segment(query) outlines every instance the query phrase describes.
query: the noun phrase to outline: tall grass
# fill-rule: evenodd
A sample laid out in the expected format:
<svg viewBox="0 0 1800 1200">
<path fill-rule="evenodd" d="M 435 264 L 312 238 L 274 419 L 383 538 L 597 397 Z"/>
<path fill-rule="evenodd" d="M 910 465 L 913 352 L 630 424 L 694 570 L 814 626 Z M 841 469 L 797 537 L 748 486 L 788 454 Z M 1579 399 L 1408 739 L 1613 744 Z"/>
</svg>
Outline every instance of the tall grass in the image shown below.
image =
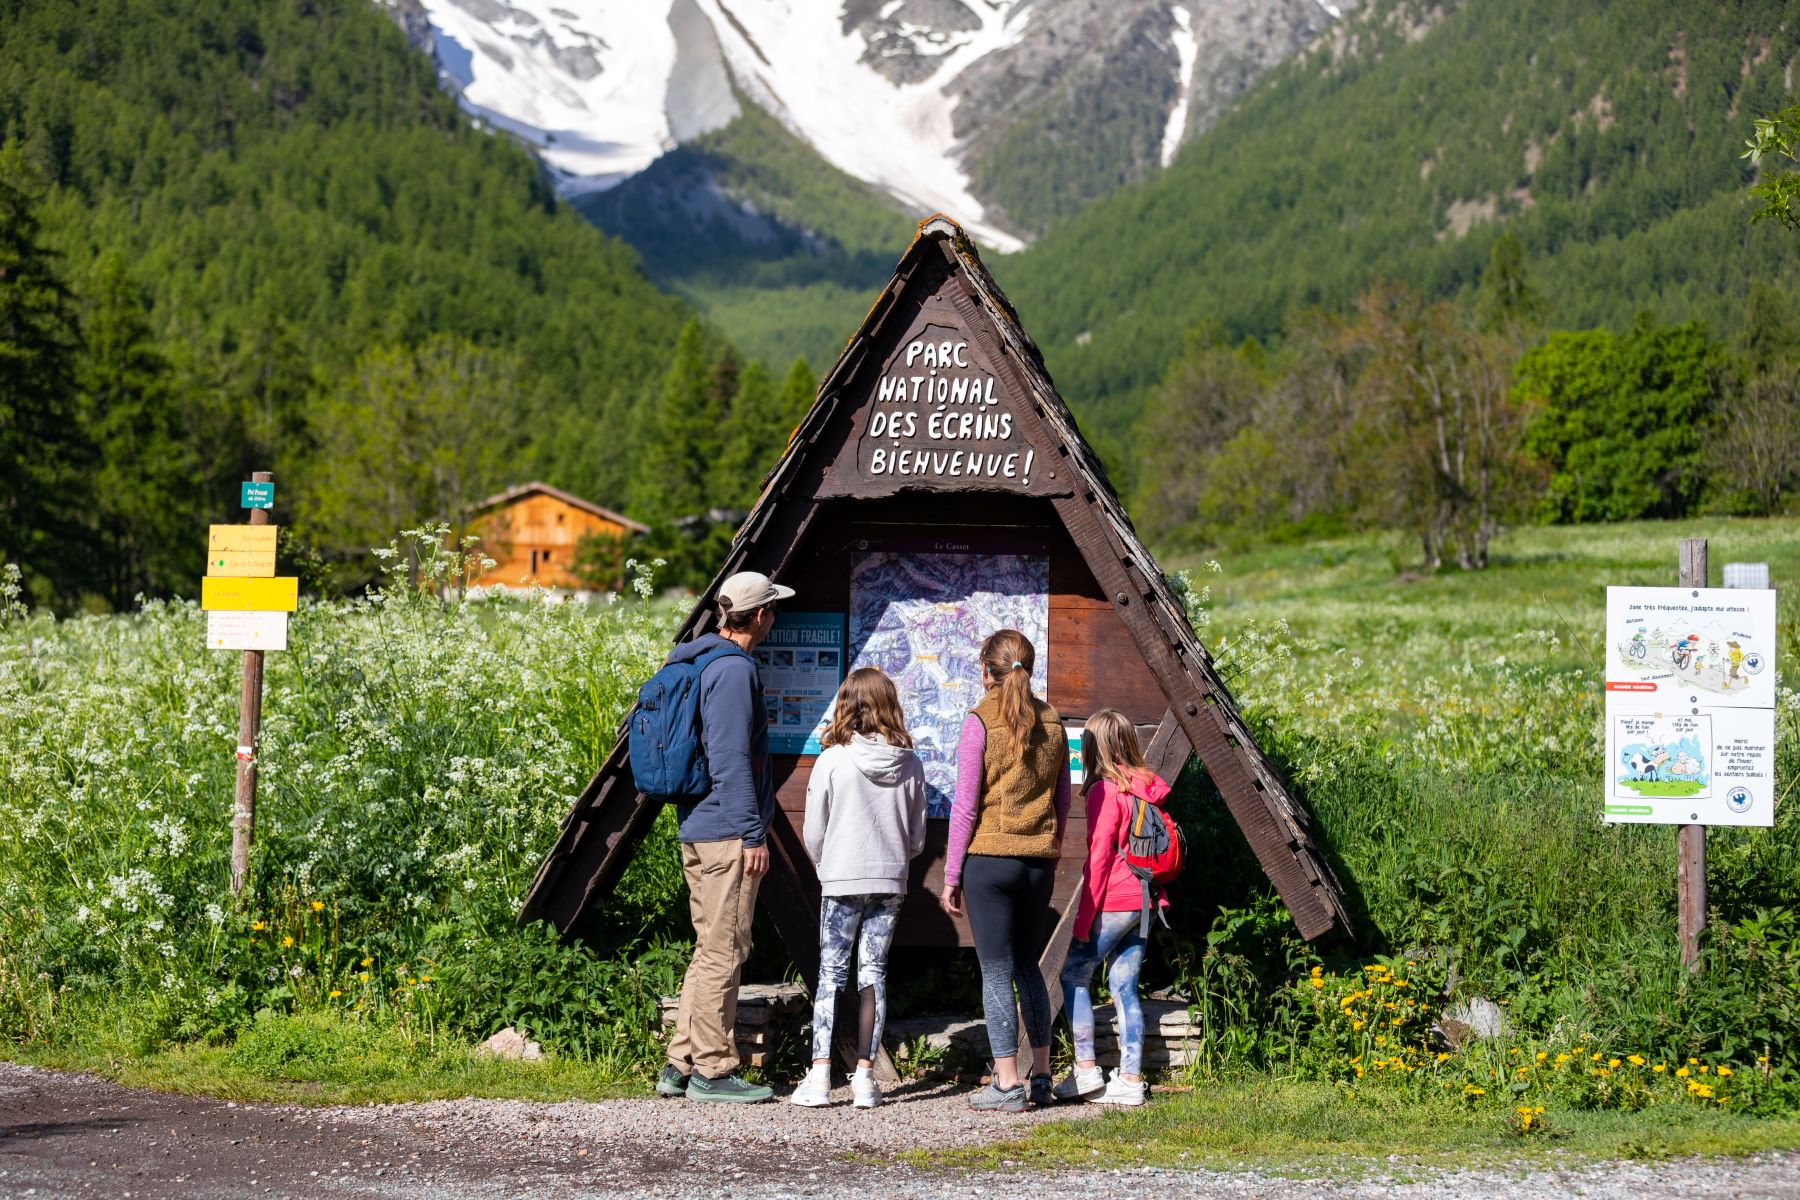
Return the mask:
<svg viewBox="0 0 1800 1200">
<path fill-rule="evenodd" d="M 241 904 L 226 891 L 239 661 L 202 649 L 203 616 L 189 603 L 152 604 L 133 616 L 59 621 L 0 608 L 0 1038 L 41 1049 L 100 1042 L 138 1054 L 176 1041 L 224 1044 L 246 1070 L 296 1071 L 368 1050 L 371 1027 L 437 1058 L 505 1023 L 519 1023 L 561 1055 L 639 1071 L 654 1060 L 655 995 L 674 989 L 684 950 L 680 878 L 665 820 L 607 910 L 612 924 L 590 948 L 513 926 L 519 897 L 574 795 L 598 763 L 635 688 L 665 647 L 674 615 L 642 594 L 590 609 L 537 597 L 463 604 L 438 598 L 452 567 L 428 532 L 394 548 L 390 585 L 366 601 L 302 606 L 285 653 L 269 655 L 255 869 Z M 1775 830 L 1711 830 L 1709 883 L 1714 912 L 1703 974 L 1691 976 L 1676 962 L 1673 831 L 1601 822 L 1600 630 L 1604 583 L 1668 583 L 1683 527 L 1641 525 L 1511 533 L 1486 573 L 1397 576 L 1390 544 L 1375 536 L 1265 549 L 1215 571 L 1194 563 L 1189 601 L 1260 738 L 1316 815 L 1316 831 L 1351 893 L 1356 938 L 1303 944 L 1198 769 L 1181 783 L 1195 844 L 1208 851 L 1178 888 L 1174 932 L 1154 939 L 1162 973 L 1183 986 L 1203 1020 L 1202 1073 L 1273 1072 L 1360 1092 L 1377 1085 L 1427 1091 L 1459 1104 L 1731 1102 L 1759 1111 L 1793 1106 L 1800 1060 L 1800 824 L 1784 801 Z M 1779 580 L 1800 572 L 1800 521 L 1709 525 L 1714 559 L 1767 558 Z M 1500 1005 L 1510 1028 L 1499 1041 L 1446 1049 L 1446 1009 L 1479 998 Z M 1781 786 L 1800 768 L 1800 704 L 1780 691 Z M 1780 667 L 1796 652 L 1796 598 L 1782 598 Z M 941 970 L 899 998 L 957 983 Z"/>
<path fill-rule="evenodd" d="M 1769 560 L 1778 580 L 1800 571 L 1800 522 L 1735 520 L 1696 530 L 1653 524 L 1513 533 L 1490 571 L 1396 577 L 1393 545 L 1373 536 L 1274 549 L 1237 561 L 1190 597 L 1260 737 L 1316 814 L 1318 832 L 1351 892 L 1357 939 L 1302 947 L 1244 854 L 1229 855 L 1196 891 L 1171 956 L 1210 1019 L 1206 1051 L 1213 1070 L 1245 1063 L 1366 1083 L 1352 1059 L 1389 1060 L 1394 1046 L 1313 1003 L 1341 975 L 1357 976 L 1371 955 L 1396 955 L 1435 1014 L 1412 1043 L 1429 1054 L 1432 1078 L 1470 1066 L 1467 1054 L 1437 1063 L 1442 1037 L 1429 1030 L 1450 1004 L 1478 997 L 1498 1002 L 1520 1047 L 1603 1045 L 1675 1065 L 1710 1054 L 1759 1065 L 1769 1104 L 1790 1102 L 1800 1004 L 1800 822 L 1785 802 L 1775 828 L 1709 830 L 1711 925 L 1704 972 L 1696 978 L 1678 965 L 1673 829 L 1602 823 L 1601 642 L 1605 584 L 1673 584 L 1678 536 L 1708 535 L 1714 564 L 1733 558 Z M 1778 787 L 1790 787 L 1800 763 L 1800 706 L 1792 689 L 1780 689 Z M 1780 662 L 1796 651 L 1796 594 L 1780 599 Z M 1229 845 L 1226 823 L 1202 806 L 1193 817 Z"/>
<path fill-rule="evenodd" d="M 237 903 L 226 889 L 240 656 L 203 649 L 204 616 L 190 602 L 151 603 L 132 616 L 62 621 L 12 613 L 0 633 L 0 720 L 9 750 L 0 766 L 0 1037 L 46 1045 L 107 1031 L 145 1049 L 170 1039 L 229 1038 L 261 1013 L 324 1009 L 350 1020 L 390 1025 L 417 1039 L 478 1036 L 515 1021 L 567 1051 L 637 1063 L 647 1052 L 658 993 L 671 988 L 678 954 L 664 945 L 680 880 L 668 855 L 646 854 L 622 891 L 612 938 L 596 950 L 566 947 L 541 932 L 514 929 L 518 903 L 552 832 L 604 752 L 636 686 L 666 646 L 669 616 L 642 596 L 590 610 L 543 596 L 471 604 L 439 598 L 457 564 L 428 529 L 392 547 L 393 580 L 366 600 L 304 604 L 292 619 L 288 651 L 267 655 L 256 836 L 249 887 Z"/>
</svg>

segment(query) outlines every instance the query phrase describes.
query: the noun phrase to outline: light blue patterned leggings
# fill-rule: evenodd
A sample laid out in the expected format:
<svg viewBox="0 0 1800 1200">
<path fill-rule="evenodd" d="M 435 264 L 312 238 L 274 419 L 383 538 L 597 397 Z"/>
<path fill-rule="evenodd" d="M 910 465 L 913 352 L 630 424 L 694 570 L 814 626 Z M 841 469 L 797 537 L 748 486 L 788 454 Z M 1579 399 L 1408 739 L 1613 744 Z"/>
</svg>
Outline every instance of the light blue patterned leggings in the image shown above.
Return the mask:
<svg viewBox="0 0 1800 1200">
<path fill-rule="evenodd" d="M 859 1057 L 873 1060 L 879 1049 L 886 1011 L 885 976 L 887 959 L 904 896 L 899 894 L 824 896 L 820 913 L 820 959 L 819 982 L 814 1001 L 812 1050 L 814 1061 L 830 1058 L 837 997 L 846 981 L 852 947 L 856 947 L 858 963 L 857 983 L 862 995 L 858 1048 Z"/>
<path fill-rule="evenodd" d="M 1139 911 L 1098 913 L 1087 942 L 1072 941 L 1061 977 L 1065 1009 L 1071 1021 L 1076 1061 L 1092 1061 L 1095 1056 L 1095 1025 L 1090 986 L 1095 970 L 1103 960 L 1111 959 L 1107 980 L 1118 1015 L 1120 1030 L 1120 1073 L 1140 1075 L 1145 1029 L 1139 990 L 1139 979 L 1146 943 L 1140 932 Z"/>
</svg>

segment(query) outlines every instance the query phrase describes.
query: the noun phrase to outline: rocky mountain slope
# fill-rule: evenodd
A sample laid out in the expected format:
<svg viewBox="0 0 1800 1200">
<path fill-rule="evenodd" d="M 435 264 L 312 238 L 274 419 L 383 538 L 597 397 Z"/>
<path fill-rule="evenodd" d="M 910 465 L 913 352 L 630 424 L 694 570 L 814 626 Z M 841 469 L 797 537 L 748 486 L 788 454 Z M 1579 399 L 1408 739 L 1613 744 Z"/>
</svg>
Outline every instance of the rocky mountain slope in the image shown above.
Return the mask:
<svg viewBox="0 0 1800 1200">
<path fill-rule="evenodd" d="M 640 172 L 669 151 L 732 122 L 748 103 L 762 110 L 837 171 L 873 187 L 912 213 L 948 210 L 995 248 L 1012 250 L 1097 197 L 1164 166 L 1264 71 L 1292 55 L 1330 27 L 1341 8 L 1324 0 L 813 0 L 388 0 L 430 46 L 442 76 L 468 110 L 536 147 L 567 194 L 605 190 Z"/>
</svg>

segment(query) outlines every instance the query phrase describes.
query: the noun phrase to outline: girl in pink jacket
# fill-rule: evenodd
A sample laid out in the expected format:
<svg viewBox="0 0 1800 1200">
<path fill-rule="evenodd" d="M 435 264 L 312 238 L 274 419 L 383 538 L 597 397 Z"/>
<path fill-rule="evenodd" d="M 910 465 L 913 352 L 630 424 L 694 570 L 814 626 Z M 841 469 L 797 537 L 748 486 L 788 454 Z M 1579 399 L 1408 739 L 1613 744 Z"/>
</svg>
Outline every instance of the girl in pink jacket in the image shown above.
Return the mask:
<svg viewBox="0 0 1800 1200">
<path fill-rule="evenodd" d="M 1141 926 L 1145 890 L 1130 870 L 1121 851 L 1129 796 L 1135 795 L 1160 806 L 1171 790 L 1167 783 L 1146 767 L 1132 723 L 1115 708 L 1094 712 L 1084 727 L 1082 746 L 1088 825 L 1088 850 L 1072 942 L 1061 977 L 1065 1008 L 1072 1025 L 1076 1066 L 1053 1090 L 1057 1099 L 1129 1105 L 1143 1104 L 1146 1091 L 1141 1071 L 1145 1024 L 1139 994 L 1139 979 L 1146 943 Z M 1110 959 L 1108 982 L 1119 1017 L 1120 1063 L 1109 1082 L 1096 1062 L 1094 1018 L 1090 987 L 1095 968 Z M 1166 906 L 1166 897 L 1159 892 L 1153 903 Z"/>
</svg>

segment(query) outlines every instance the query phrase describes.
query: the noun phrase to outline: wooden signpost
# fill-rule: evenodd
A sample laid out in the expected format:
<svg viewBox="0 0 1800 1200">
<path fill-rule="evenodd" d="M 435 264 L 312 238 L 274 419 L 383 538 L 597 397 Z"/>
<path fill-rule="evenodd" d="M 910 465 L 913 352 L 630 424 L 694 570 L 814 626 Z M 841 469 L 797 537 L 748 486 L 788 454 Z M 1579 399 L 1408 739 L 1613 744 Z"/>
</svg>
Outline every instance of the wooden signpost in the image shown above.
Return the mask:
<svg viewBox="0 0 1800 1200">
<path fill-rule="evenodd" d="M 1686 823 L 1677 826 L 1678 938 L 1682 963 L 1692 972 L 1700 969 L 1700 937 L 1706 922 L 1706 837 L 1704 824 Z M 1682 539 L 1679 548 L 1679 586 L 1694 589 L 1706 587 L 1708 578 L 1708 542 L 1704 539 Z"/>
<path fill-rule="evenodd" d="M 1677 928 L 1680 959 L 1689 970 L 1701 969 L 1701 935 L 1707 919 L 1706 828 L 1709 824 L 1771 827 L 1775 816 L 1775 702 L 1776 594 L 1768 588 L 1708 588 L 1708 545 L 1704 539 L 1683 539 L 1679 547 L 1678 587 L 1612 586 L 1607 589 L 1604 672 L 1606 763 L 1603 777 L 1605 819 L 1610 823 L 1673 824 L 1677 829 Z"/>
<path fill-rule="evenodd" d="M 1261 753 L 1188 619 L 1050 379 L 1037 349 L 959 226 L 940 215 L 927 220 L 822 385 L 707 591 L 699 596 L 679 639 L 713 629 L 717 583 L 733 572 L 755 569 L 797 589 L 793 616 L 845 631 L 845 641 L 772 645 L 765 681 L 771 719 L 790 752 L 773 751 L 779 813 L 769 838 L 772 866 L 760 894 L 808 987 L 817 983 L 819 886 L 800 834 L 813 757 L 804 746 L 817 712 L 797 684 L 787 696 L 778 683 L 877 661 L 895 677 L 926 769 L 932 816 L 895 937 L 901 946 L 972 946 L 967 922 L 946 916 L 934 899 L 944 875 L 956 730 L 981 691 L 973 656 L 982 636 L 1008 624 L 1023 629 L 1038 644 L 1035 684 L 1073 728 L 1102 707 L 1118 708 L 1137 724 L 1152 767 L 1172 781 L 1195 751 L 1304 936 L 1314 938 L 1351 925 L 1341 889 L 1310 831 L 1308 814 Z M 523 904 L 520 921 L 546 919 L 570 937 L 586 934 L 661 808 L 634 787 L 622 737 L 567 817 Z M 1052 900 L 1064 924 L 1071 920 L 1086 847 L 1086 802 L 1077 795 L 1070 810 Z M 1040 966 L 1053 978 L 1062 961 L 1055 951 Z"/>
<path fill-rule="evenodd" d="M 297 578 L 274 576 L 277 529 L 269 523 L 274 500 L 274 486 L 271 472 L 253 472 L 252 481 L 242 484 L 241 505 L 250 510 L 249 525 L 213 525 L 209 531 L 206 577 L 202 580 L 202 607 L 208 618 L 206 645 L 212 649 L 244 651 L 237 746 L 230 884 L 233 895 L 241 894 L 246 878 L 254 828 L 256 781 L 256 752 L 260 731 L 264 651 L 286 649 L 288 616 L 297 606 Z"/>
</svg>

